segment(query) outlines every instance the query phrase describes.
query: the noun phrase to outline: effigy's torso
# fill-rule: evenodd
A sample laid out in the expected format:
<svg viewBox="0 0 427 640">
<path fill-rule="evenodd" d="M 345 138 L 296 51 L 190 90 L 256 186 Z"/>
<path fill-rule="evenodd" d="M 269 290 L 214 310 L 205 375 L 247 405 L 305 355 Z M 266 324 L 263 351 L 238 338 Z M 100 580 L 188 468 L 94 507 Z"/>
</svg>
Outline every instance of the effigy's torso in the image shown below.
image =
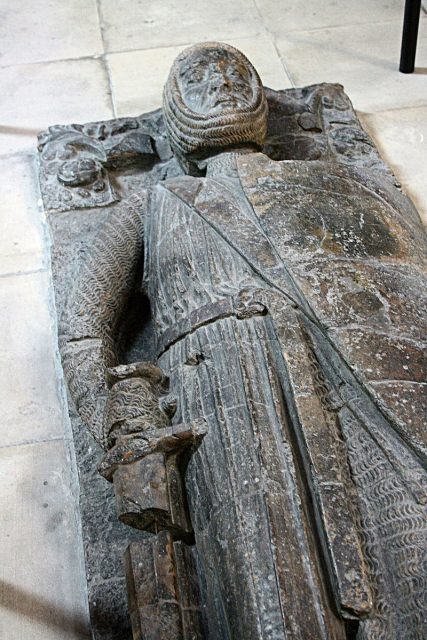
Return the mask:
<svg viewBox="0 0 427 640">
<path fill-rule="evenodd" d="M 40 137 L 42 195 L 54 237 L 53 261 L 58 311 L 65 309 L 61 330 L 62 359 L 74 401 L 79 400 L 73 380 L 91 402 L 98 387 L 105 392 L 105 366 L 111 366 L 119 312 L 126 322 L 120 328 L 119 362 L 157 359 L 171 381 L 171 393 L 178 397 L 176 421 L 206 420 L 209 430 L 197 452 L 190 459 L 185 478 L 199 560 L 204 566 L 200 580 L 201 605 L 208 614 L 213 638 L 323 638 L 346 638 L 344 619 L 353 618 L 348 631 L 362 640 L 424 640 L 426 625 L 422 604 L 427 579 L 423 559 L 426 545 L 425 490 L 420 462 L 425 414 L 421 363 L 425 285 L 420 272 L 425 243 L 413 206 L 393 185 L 393 177 L 360 124 L 340 85 L 320 85 L 277 92 L 267 90 L 269 121 L 264 153 L 242 157 L 233 176 L 183 177 L 167 143 L 162 110 L 136 118 L 52 128 Z M 87 458 L 90 450 L 96 463 L 97 450 L 86 440 L 80 418 L 71 410 L 81 470 L 84 527 L 91 607 L 95 612 L 112 610 L 124 599 L 110 589 L 110 577 L 119 580 L 120 568 L 113 562 L 126 542 L 140 539 L 117 522 L 104 545 L 105 531 L 90 515 L 106 520 L 105 487 L 100 477 L 98 488 Z M 63 182 L 64 159 L 91 161 L 98 168 L 93 183 L 80 185 Z M 140 249 L 145 226 L 145 289 L 151 303 L 152 326 L 146 297 L 140 295 Z M 96 439 L 103 421 L 89 422 L 78 409 Z M 98 584 L 100 565 L 109 566 L 105 585 Z M 127 635 L 116 618 L 111 622 L 120 637 Z M 147 189 L 150 196 L 149 208 L 137 194 Z M 135 577 L 145 594 L 146 579 Z M 333 591 L 333 604 L 324 594 Z M 103 410 L 103 397 L 95 407 Z"/>
<path fill-rule="evenodd" d="M 426 324 L 427 295 L 425 285 L 426 241 L 411 202 L 387 182 L 361 170 L 319 162 L 275 162 L 260 153 L 239 158 L 240 178 L 179 178 L 157 187 L 151 193 L 145 243 L 145 276 L 158 339 L 171 327 L 181 325 L 194 311 L 236 296 L 246 288 L 272 288 L 255 269 L 285 267 L 296 287 L 292 292 L 293 297 L 301 296 L 346 361 L 385 409 L 394 415 L 402 431 L 421 454 L 426 452 L 424 421 L 425 416 Z M 226 235 L 228 226 L 223 214 L 228 209 L 231 218 L 240 209 L 238 236 L 230 243 Z M 197 211 L 207 203 L 210 210 L 221 211 L 217 228 L 213 228 Z M 235 247 L 246 234 L 253 234 L 253 256 L 245 239 L 243 258 Z"/>
<path fill-rule="evenodd" d="M 319 162 L 273 162 L 259 153 L 254 159 L 240 159 L 239 170 L 244 188 L 265 232 L 271 240 L 303 297 L 328 336 L 345 360 L 381 406 L 397 421 L 402 434 L 425 459 L 426 449 L 425 417 L 427 409 L 426 394 L 427 278 L 426 269 L 427 245 L 425 234 L 412 203 L 389 183 L 364 170 Z"/>
<path fill-rule="evenodd" d="M 150 297 L 157 338 L 172 327 L 180 324 L 195 311 L 207 305 L 213 305 L 234 296 L 247 287 L 262 287 L 263 282 L 220 234 L 210 227 L 195 210 L 192 196 L 209 188 L 210 179 L 183 177 L 173 181 L 174 188 L 189 189 L 188 201 L 180 197 L 163 185 L 156 186 L 151 192 L 149 198 L 149 209 L 145 226 L 144 259 L 144 288 Z M 223 203 L 229 201 L 236 207 L 237 198 L 228 180 L 220 186 Z M 240 186 L 236 179 L 236 191 Z"/>
<path fill-rule="evenodd" d="M 201 598 L 209 613 L 203 631 L 204 637 L 230 639 L 244 637 L 250 640 L 279 640 L 290 633 L 302 639 L 306 637 L 342 640 L 344 631 L 321 591 L 321 580 L 302 502 L 307 499 L 295 467 L 295 454 L 290 441 L 287 411 L 283 404 L 284 391 L 280 377 L 271 321 L 263 304 L 257 303 L 271 288 L 222 233 L 201 216 L 198 207 L 211 204 L 218 217 L 240 211 L 253 225 L 257 221 L 236 178 L 222 177 L 201 179 L 184 177 L 157 188 L 150 198 L 149 218 L 145 227 L 145 287 L 151 302 L 160 356 L 158 363 L 170 378 L 170 393 L 177 398 L 176 421 L 188 424 L 202 419 L 207 425 L 207 435 L 190 460 L 184 477 L 197 550 Z M 300 621 L 299 610 L 308 605 L 309 613 Z M 245 293 L 249 293 L 249 304 L 241 311 Z M 169 332 L 174 326 L 179 328 L 173 335 Z"/>
<path fill-rule="evenodd" d="M 292 611 L 292 598 L 312 599 L 319 569 L 313 556 L 299 569 L 297 590 L 291 598 L 280 585 L 290 566 L 290 549 L 279 558 L 272 550 L 264 556 L 249 532 L 233 554 L 228 546 L 240 533 L 235 521 L 230 528 L 230 514 L 244 522 L 244 530 L 250 531 L 251 519 L 231 505 L 247 505 L 249 489 L 259 528 L 268 531 L 286 510 L 295 513 L 289 531 L 279 537 L 282 541 L 304 533 L 306 514 L 295 504 L 288 488 L 298 495 L 298 458 L 286 415 L 277 410 L 282 398 L 296 407 L 317 478 L 325 525 L 330 541 L 337 521 L 337 500 L 347 506 L 352 499 L 344 459 L 336 463 L 334 447 L 343 436 L 368 540 L 367 562 L 375 576 L 376 567 L 393 563 L 402 583 L 408 578 L 408 567 L 422 584 L 423 574 L 420 562 L 427 529 L 422 523 L 425 494 L 419 457 L 424 451 L 425 389 L 421 317 L 425 308 L 423 280 L 424 240 L 408 199 L 365 172 L 318 162 L 274 162 L 260 154 L 239 158 L 239 178 L 178 178 L 152 191 L 146 230 L 145 279 L 159 342 L 160 364 L 171 377 L 172 390 L 178 396 L 179 420 L 206 418 L 210 432 L 188 466 L 186 482 L 199 552 L 211 566 L 218 557 L 219 575 L 208 575 L 208 584 L 221 583 L 228 596 L 227 605 L 217 603 L 213 595 L 204 595 L 221 620 L 213 636 L 230 637 L 252 633 L 254 638 L 283 637 L 279 608 Z M 406 610 L 415 620 L 410 638 L 422 638 L 417 599 L 396 598 L 394 614 L 389 608 L 393 593 L 384 575 L 374 578 L 375 611 L 365 629 L 366 638 L 389 638 L 394 624 L 399 635 Z M 320 374 L 327 392 L 337 372 L 344 377 L 336 385 L 347 389 L 325 422 L 322 449 L 317 452 L 322 394 L 310 368 L 310 349 L 302 325 L 305 317 L 318 326 L 324 354 L 337 364 L 334 376 L 326 366 Z M 220 574 L 229 557 L 242 557 L 249 552 L 266 586 L 274 566 L 278 589 L 258 591 L 246 583 L 229 583 L 230 573 Z M 343 558 L 338 598 L 342 607 L 369 609 L 363 561 L 355 561 L 353 579 L 347 582 Z M 231 309 L 225 314 L 223 300 L 234 300 L 244 290 L 253 290 L 255 299 L 266 305 L 267 317 L 256 313 L 242 320 Z M 324 613 L 307 620 L 305 633 L 319 634 L 329 606 L 314 597 L 311 605 Z M 262 630 L 263 592 L 271 606 L 267 616 L 278 621 L 269 634 Z M 240 597 L 248 614 L 226 632 L 237 610 Z M 359 543 L 349 533 L 343 548 L 348 560 Z M 336 415 L 344 435 L 327 430 L 332 415 Z M 354 531 L 349 508 L 344 506 L 343 528 Z M 342 637 L 328 619 L 324 638 Z M 187 322 L 208 308 L 210 314 L 200 324 Z M 306 540 L 294 556 L 302 558 L 311 544 Z M 268 417 L 254 407 L 276 406 Z M 291 394 L 282 379 L 286 371 L 291 384 Z M 234 487 L 224 480 L 228 473 L 235 481 Z M 283 359 L 274 351 L 278 339 Z M 270 452 L 258 459 L 252 451 Z M 410 532 L 410 542 L 402 537 L 402 530 Z M 223 546 L 212 545 L 213 539 L 222 539 Z M 399 458 L 406 470 L 400 477 Z M 289 453 L 279 450 L 284 441 Z M 395 514 L 389 503 L 400 506 Z M 327 494 L 333 483 L 335 496 Z M 377 523 L 367 531 L 367 522 Z"/>
</svg>

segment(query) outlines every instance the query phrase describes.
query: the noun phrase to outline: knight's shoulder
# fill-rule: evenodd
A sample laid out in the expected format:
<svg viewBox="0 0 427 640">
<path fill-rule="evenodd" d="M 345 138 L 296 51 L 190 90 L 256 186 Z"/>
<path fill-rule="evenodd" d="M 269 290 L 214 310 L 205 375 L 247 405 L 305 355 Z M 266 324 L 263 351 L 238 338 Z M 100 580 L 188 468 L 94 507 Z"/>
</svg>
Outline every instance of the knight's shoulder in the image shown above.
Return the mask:
<svg viewBox="0 0 427 640">
<path fill-rule="evenodd" d="M 385 241 L 389 248 L 385 250 L 388 256 L 394 244 L 393 254 L 405 244 L 409 256 L 424 256 L 427 243 L 424 229 L 417 211 L 409 198 L 396 187 L 392 180 L 371 169 L 320 160 L 293 160 L 275 161 L 260 153 L 238 159 L 238 167 L 241 184 L 247 196 L 264 220 L 278 216 L 279 211 L 282 226 L 286 223 L 287 233 L 300 231 L 302 238 L 314 234 L 313 243 L 317 235 L 324 240 L 324 231 L 333 240 L 335 249 L 344 254 L 357 252 L 357 244 L 365 255 L 376 254 Z M 354 236 L 357 242 L 348 242 Z M 366 242 L 375 246 L 365 247 Z M 323 242 L 321 249 L 327 245 Z"/>
<path fill-rule="evenodd" d="M 376 171 L 352 165 L 324 160 L 274 160 L 263 153 L 254 153 L 238 157 L 238 166 L 239 174 L 245 181 L 258 180 L 264 178 L 276 179 L 280 181 L 289 180 L 298 184 L 309 183 L 314 186 L 317 182 L 324 183 L 330 176 L 368 184 L 372 187 L 381 188 L 397 193 L 398 189 L 389 177 L 385 177 Z"/>
</svg>

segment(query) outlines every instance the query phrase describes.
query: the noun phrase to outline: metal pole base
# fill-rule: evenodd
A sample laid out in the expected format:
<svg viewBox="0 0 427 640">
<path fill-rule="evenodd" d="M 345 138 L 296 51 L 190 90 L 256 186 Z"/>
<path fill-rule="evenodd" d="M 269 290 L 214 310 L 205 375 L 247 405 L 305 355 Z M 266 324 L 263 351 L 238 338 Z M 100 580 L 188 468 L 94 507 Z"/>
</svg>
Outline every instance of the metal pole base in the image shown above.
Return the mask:
<svg viewBox="0 0 427 640">
<path fill-rule="evenodd" d="M 400 63 L 399 70 L 403 73 L 412 73 L 414 69 L 417 41 L 421 4 L 421 0 L 406 0 L 405 7 L 402 40 Z"/>
</svg>

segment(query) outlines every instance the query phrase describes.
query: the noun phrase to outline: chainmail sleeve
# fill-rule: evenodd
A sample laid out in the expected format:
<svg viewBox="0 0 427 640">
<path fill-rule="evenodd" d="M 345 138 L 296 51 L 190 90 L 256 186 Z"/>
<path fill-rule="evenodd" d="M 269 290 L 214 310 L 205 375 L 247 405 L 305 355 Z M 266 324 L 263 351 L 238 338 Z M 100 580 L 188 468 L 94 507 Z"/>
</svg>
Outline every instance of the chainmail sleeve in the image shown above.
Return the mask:
<svg viewBox="0 0 427 640">
<path fill-rule="evenodd" d="M 143 217 L 147 208 L 147 192 L 142 192 L 117 205 L 102 225 L 81 266 L 64 308 L 59 325 L 59 341 L 64 371 L 71 396 L 83 421 L 94 438 L 102 447 L 106 447 L 103 419 L 108 390 L 105 379 L 106 368 L 116 364 L 115 340 L 120 317 L 134 284 L 143 245 Z"/>
</svg>

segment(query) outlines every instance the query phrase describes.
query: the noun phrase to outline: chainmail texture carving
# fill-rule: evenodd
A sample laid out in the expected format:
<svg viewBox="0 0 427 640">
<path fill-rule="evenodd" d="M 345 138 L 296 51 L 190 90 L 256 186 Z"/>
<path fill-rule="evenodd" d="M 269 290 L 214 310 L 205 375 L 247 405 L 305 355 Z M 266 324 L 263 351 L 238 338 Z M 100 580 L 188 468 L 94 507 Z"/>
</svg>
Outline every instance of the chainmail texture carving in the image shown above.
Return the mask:
<svg viewBox="0 0 427 640">
<path fill-rule="evenodd" d="M 149 433 L 157 429 L 167 427 L 170 423 L 170 418 L 162 409 L 159 403 L 159 388 L 146 378 L 130 378 L 116 382 L 112 389 L 107 404 L 105 422 L 108 427 L 108 446 L 113 446 L 117 438 L 137 433 Z"/>
<path fill-rule="evenodd" d="M 210 42 L 188 48 L 179 55 L 174 62 L 164 89 L 163 102 L 163 110 L 167 132 L 171 145 L 177 156 L 183 156 L 209 148 L 217 147 L 224 148 L 233 144 L 254 143 L 262 147 L 267 129 L 267 103 L 263 87 L 257 72 L 247 58 L 239 51 L 232 46 L 221 43 Z M 212 50 L 222 52 L 226 55 L 231 55 L 243 63 L 250 72 L 252 78 L 253 96 L 251 104 L 245 108 L 235 109 L 229 113 L 222 113 L 216 116 L 195 113 L 185 103 L 181 94 L 178 79 L 180 70 L 187 60 L 195 51 L 199 52 L 202 50 L 208 51 Z"/>
<path fill-rule="evenodd" d="M 227 45 L 208 43 L 187 50 L 176 60 L 164 93 L 164 109 L 137 118 L 51 129 L 42 141 L 43 195 L 58 242 L 59 294 L 70 293 L 60 325 L 64 370 L 79 414 L 96 440 L 107 450 L 98 471 L 114 483 L 122 521 L 150 527 L 167 526 L 187 540 L 191 522 L 186 516 L 183 476 L 188 497 L 206 631 L 199 637 L 232 638 L 353 638 L 360 640 L 416 640 L 424 636 L 422 616 L 426 577 L 421 466 L 405 443 L 422 434 L 417 350 L 404 338 L 409 326 L 421 334 L 418 296 L 405 284 L 415 279 L 417 228 L 409 206 L 382 178 L 388 174 L 339 85 L 320 85 L 278 92 L 266 89 L 270 120 L 265 141 L 267 104 L 257 73 L 242 54 Z M 90 523 L 85 541 L 89 574 L 108 579 L 108 603 L 97 586 L 90 594 L 97 614 L 115 611 L 110 579 L 119 577 L 110 558 L 123 543 L 123 533 L 109 519 L 108 544 Z M 78 440 L 87 504 L 105 516 L 90 467 L 87 440 Z M 388 423 L 381 397 L 404 408 L 407 430 Z M 140 274 L 143 230 L 145 234 L 144 300 L 132 295 Z M 159 354 L 156 383 L 144 377 L 152 363 L 134 361 Z M 135 564 L 135 587 L 153 586 L 139 562 Z M 352 371 L 372 372 L 371 398 Z M 155 624 L 174 625 L 169 610 L 152 616 Z M 98 568 L 101 553 L 108 554 L 108 576 Z M 296 308 L 285 300 L 288 289 L 296 294 Z M 83 438 L 80 421 L 73 415 L 76 437 Z M 400 214 L 414 224 L 409 231 L 400 221 Z M 125 200 L 148 187 L 150 207 L 144 194 Z M 77 279 L 71 289 L 66 286 L 75 271 Z M 84 189 L 77 188 L 80 179 L 89 180 Z M 263 144 L 264 155 L 252 152 Z M 149 208 L 145 229 L 142 215 Z"/>
<path fill-rule="evenodd" d="M 357 487 L 361 514 L 361 531 L 367 562 L 370 570 L 374 597 L 374 613 L 361 626 L 357 640 L 387 640 L 391 637 L 400 637 L 406 640 L 424 640 L 427 586 L 427 522 L 425 505 L 417 503 L 392 464 L 378 447 L 373 439 L 351 415 L 347 414 L 341 422 L 346 439 L 352 476 Z"/>
<path fill-rule="evenodd" d="M 106 221 L 102 226 L 81 268 L 78 279 L 68 298 L 60 321 L 59 339 L 65 375 L 78 412 L 96 441 L 105 448 L 107 444 L 103 418 L 108 391 L 105 382 L 105 370 L 117 363 L 114 343 L 119 319 L 134 282 L 137 266 L 141 257 L 143 232 L 143 213 L 146 207 L 146 194 L 143 192 L 130 198 L 123 204 L 114 208 Z"/>
</svg>

